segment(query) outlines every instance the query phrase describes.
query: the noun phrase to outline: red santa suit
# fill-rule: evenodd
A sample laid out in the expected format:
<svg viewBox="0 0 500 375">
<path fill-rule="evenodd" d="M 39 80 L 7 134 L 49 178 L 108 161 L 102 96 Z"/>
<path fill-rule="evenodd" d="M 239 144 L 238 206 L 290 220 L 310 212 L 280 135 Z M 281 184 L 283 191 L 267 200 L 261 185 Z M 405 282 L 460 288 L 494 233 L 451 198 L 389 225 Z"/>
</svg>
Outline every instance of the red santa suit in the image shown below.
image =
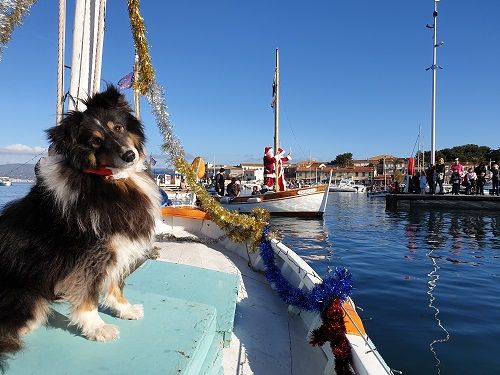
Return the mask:
<svg viewBox="0 0 500 375">
<path fill-rule="evenodd" d="M 278 150 L 278 154 L 274 155 L 274 150 L 270 147 L 265 147 L 265 154 L 263 159 L 264 169 L 264 184 L 269 188 L 273 188 L 274 186 L 276 176 L 278 179 L 279 191 L 285 191 L 286 187 L 283 167 L 283 163 L 285 163 L 292 159 L 290 155 L 284 156 L 284 152 L 280 147 Z M 278 173 L 276 173 L 276 161 L 278 161 Z"/>
</svg>

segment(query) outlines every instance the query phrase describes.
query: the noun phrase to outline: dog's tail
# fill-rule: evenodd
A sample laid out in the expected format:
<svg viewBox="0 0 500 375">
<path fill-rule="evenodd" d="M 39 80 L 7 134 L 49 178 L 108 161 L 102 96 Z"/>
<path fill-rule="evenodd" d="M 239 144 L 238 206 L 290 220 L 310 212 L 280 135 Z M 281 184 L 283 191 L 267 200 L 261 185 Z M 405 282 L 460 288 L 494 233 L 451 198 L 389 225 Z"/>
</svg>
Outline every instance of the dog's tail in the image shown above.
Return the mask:
<svg viewBox="0 0 500 375">
<path fill-rule="evenodd" d="M 18 333 L 16 332 L 8 332 L 8 330 L 0 326 L 0 373 L 4 374 L 7 370 L 7 361 L 9 357 L 9 354 L 12 354 L 20 350 L 22 346 L 22 343 Z"/>
<path fill-rule="evenodd" d="M 20 337 L 17 333 L 7 332 L 1 332 L 6 330 L 0 329 L 0 355 L 16 352 L 20 350 L 22 345 Z"/>
</svg>

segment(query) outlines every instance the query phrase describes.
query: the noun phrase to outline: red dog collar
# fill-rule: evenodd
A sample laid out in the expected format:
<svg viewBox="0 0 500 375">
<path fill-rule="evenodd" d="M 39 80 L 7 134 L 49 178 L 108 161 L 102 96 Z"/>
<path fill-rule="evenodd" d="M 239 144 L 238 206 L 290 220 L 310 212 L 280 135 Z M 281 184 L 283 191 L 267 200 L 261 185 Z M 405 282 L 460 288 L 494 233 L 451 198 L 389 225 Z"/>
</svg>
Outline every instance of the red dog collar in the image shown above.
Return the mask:
<svg viewBox="0 0 500 375">
<path fill-rule="evenodd" d="M 114 175 L 111 169 L 104 167 L 106 166 L 102 166 L 97 169 L 87 169 L 83 170 L 83 173 L 89 174 L 93 174 L 101 176 L 105 176 L 105 177 Z"/>
</svg>

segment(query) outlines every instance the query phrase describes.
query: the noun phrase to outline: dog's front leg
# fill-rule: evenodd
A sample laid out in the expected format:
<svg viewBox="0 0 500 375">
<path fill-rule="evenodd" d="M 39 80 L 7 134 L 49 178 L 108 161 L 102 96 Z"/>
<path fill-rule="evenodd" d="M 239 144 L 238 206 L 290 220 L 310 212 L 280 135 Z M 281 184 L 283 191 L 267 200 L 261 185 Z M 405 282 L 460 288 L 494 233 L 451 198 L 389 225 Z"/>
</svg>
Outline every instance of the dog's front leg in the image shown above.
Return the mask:
<svg viewBox="0 0 500 375">
<path fill-rule="evenodd" d="M 102 320 L 98 313 L 98 296 L 94 298 L 89 298 L 81 303 L 77 304 L 72 304 L 71 323 L 78 326 L 81 330 L 83 335 L 87 337 L 88 339 L 96 341 L 109 341 L 119 339 L 119 330 L 115 325 L 107 324 Z"/>
<path fill-rule="evenodd" d="M 115 314 L 121 319 L 136 320 L 143 318 L 144 314 L 143 304 L 130 304 L 123 294 L 123 286 L 118 283 L 113 281 L 109 285 L 106 290 L 103 302 L 104 305 L 112 309 Z"/>
</svg>

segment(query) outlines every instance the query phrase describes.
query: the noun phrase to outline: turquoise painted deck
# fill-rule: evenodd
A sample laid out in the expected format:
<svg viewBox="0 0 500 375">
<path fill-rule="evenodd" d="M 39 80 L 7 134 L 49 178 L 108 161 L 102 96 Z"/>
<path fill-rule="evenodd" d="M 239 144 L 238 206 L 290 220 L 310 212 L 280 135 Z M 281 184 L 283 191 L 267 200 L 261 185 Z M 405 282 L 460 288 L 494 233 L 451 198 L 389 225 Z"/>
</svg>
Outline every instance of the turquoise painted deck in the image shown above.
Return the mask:
<svg viewBox="0 0 500 375">
<path fill-rule="evenodd" d="M 231 337 L 239 285 L 239 276 L 231 274 L 195 267 L 163 262 L 148 261 L 141 266 L 141 272 L 136 272 L 125 281 L 128 289 L 143 288 L 146 284 L 149 291 L 171 297 L 185 299 L 215 307 L 217 311 L 217 331 L 223 335 L 226 346 Z"/>
<path fill-rule="evenodd" d="M 104 343 L 90 341 L 81 336 L 78 330 L 68 325 L 67 306 L 63 304 L 54 305 L 55 312 L 46 326 L 40 328 L 24 337 L 24 350 L 8 361 L 8 374 L 157 374 L 216 375 L 222 373 L 222 350 L 224 333 L 231 332 L 234 319 L 234 307 L 239 280 L 236 276 L 183 265 L 152 261 L 148 261 L 128 279 L 125 294 L 132 303 L 143 303 L 146 317 L 138 321 L 120 320 L 101 310 L 100 315 L 106 323 L 114 324 L 120 328 L 120 340 Z"/>
</svg>

